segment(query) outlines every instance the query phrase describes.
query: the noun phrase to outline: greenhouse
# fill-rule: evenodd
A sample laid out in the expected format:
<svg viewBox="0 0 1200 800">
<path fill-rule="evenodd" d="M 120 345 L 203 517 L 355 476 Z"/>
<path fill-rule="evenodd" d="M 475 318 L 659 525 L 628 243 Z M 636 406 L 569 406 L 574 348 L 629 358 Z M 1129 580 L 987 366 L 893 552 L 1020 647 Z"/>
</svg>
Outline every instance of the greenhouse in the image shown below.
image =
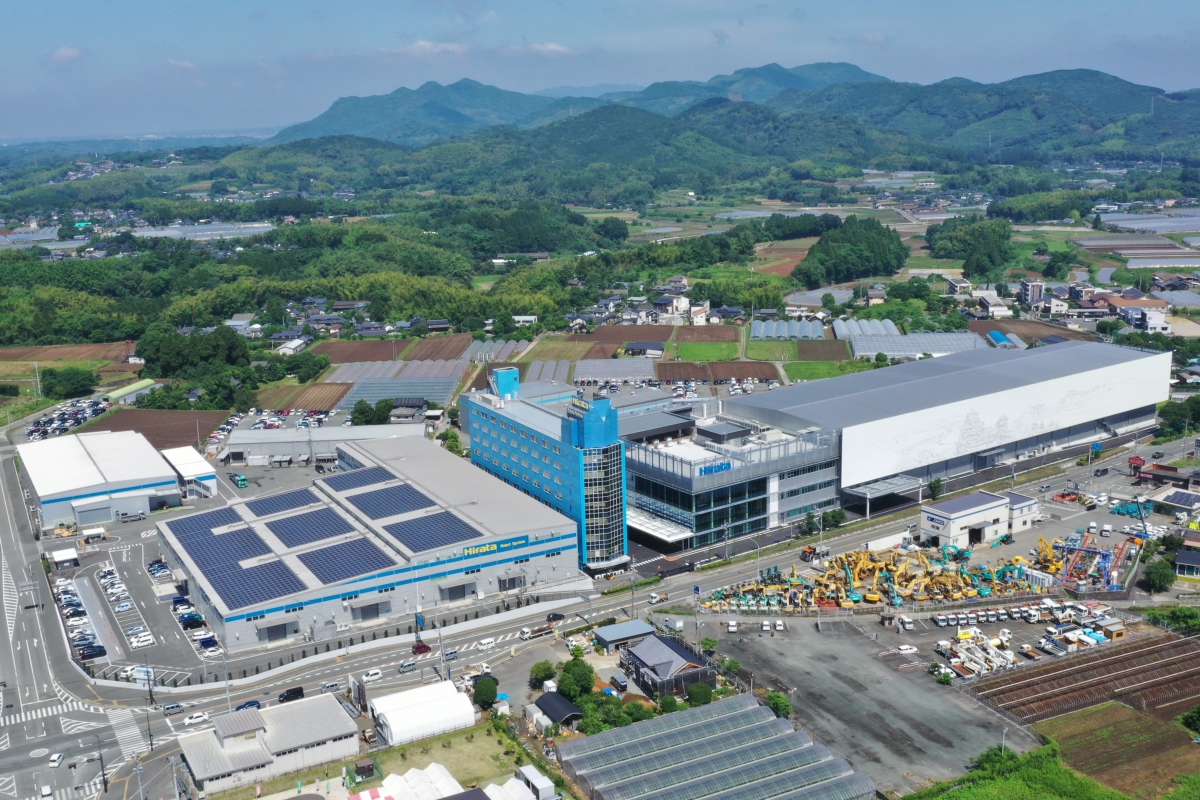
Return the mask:
<svg viewBox="0 0 1200 800">
<path fill-rule="evenodd" d="M 762 706 L 751 696 L 745 694 L 558 745 L 558 756 L 566 773 L 588 792 L 590 800 L 698 800 L 868 800 L 877 794 L 872 779 L 854 769 L 841 757 Z"/>
</svg>

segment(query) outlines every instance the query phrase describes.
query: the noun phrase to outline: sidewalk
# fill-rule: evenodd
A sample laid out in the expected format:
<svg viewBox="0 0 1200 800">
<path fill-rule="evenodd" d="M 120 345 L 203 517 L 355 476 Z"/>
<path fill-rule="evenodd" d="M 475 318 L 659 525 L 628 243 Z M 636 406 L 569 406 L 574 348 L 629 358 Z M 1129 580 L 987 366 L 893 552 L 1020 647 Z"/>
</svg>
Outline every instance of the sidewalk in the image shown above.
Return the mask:
<svg viewBox="0 0 1200 800">
<path fill-rule="evenodd" d="M 262 800 L 292 800 L 301 796 L 309 798 L 316 796 L 322 797 L 328 800 L 347 800 L 350 795 L 358 793 L 354 790 L 345 788 L 340 776 L 302 786 L 299 793 L 294 788 L 273 794 L 262 796 Z"/>
</svg>

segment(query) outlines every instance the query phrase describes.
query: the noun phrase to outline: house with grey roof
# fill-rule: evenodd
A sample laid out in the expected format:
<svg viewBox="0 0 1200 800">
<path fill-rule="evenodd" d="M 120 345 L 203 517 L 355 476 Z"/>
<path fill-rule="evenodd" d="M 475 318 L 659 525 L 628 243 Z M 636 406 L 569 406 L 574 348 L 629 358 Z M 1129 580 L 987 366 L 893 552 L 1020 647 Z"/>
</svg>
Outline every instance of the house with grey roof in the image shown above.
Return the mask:
<svg viewBox="0 0 1200 800">
<path fill-rule="evenodd" d="M 716 670 L 707 658 L 694 650 L 680 639 L 657 635 L 652 635 L 621 651 L 622 668 L 647 695 L 682 694 L 691 684 L 704 683 L 716 688 Z"/>
</svg>

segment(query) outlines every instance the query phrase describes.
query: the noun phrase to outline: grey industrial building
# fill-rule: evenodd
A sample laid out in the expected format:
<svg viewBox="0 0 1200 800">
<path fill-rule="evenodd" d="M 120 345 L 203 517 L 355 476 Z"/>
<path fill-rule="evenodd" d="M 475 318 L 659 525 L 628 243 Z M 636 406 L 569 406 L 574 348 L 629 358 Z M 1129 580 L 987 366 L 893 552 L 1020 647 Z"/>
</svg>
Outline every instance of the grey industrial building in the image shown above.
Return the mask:
<svg viewBox="0 0 1200 800">
<path fill-rule="evenodd" d="M 236 503 L 229 506 L 159 522 L 161 551 L 169 566 L 183 576 L 188 594 L 227 648 L 234 651 L 294 636 L 324 641 L 358 625 L 384 619 L 412 619 L 416 611 L 438 616 L 493 594 L 590 588 L 590 580 L 579 574 L 576 523 L 442 449 L 438 444 L 418 436 L 341 444 L 335 448 L 340 471 L 315 481 L 311 487 Z"/>
<path fill-rule="evenodd" d="M 1023 350 L 979 349 L 742 396 L 634 411 L 620 419 L 626 454 L 628 522 L 633 534 L 664 547 L 689 549 L 784 525 L 804 515 L 844 505 L 870 505 L 873 499 L 917 490 L 933 478 L 954 478 L 999 465 L 1050 459 L 1061 450 L 1151 430 L 1156 424 L 1156 405 L 1168 398 L 1172 354 L 1089 342 L 1073 341 Z"/>
</svg>

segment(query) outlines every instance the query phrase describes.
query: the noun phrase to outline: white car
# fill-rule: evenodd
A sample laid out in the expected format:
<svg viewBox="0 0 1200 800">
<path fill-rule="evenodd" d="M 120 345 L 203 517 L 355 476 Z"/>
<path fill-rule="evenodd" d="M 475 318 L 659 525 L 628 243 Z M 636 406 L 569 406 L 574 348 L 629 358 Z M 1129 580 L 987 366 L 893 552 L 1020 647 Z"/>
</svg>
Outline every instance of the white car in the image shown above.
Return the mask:
<svg viewBox="0 0 1200 800">
<path fill-rule="evenodd" d="M 50 767 L 55 768 L 61 765 L 61 764 L 65 756 L 61 753 L 55 753 L 50 756 L 49 763 Z"/>
<path fill-rule="evenodd" d="M 151 637 L 144 638 L 139 638 L 130 642 L 131 649 L 140 649 L 155 645 L 155 640 Z"/>
<path fill-rule="evenodd" d="M 362 675 L 362 682 L 367 683 L 382 680 L 383 674 L 380 669 L 373 669 L 366 672 Z"/>
<path fill-rule="evenodd" d="M 205 649 L 202 654 L 205 657 L 214 657 L 221 656 L 224 652 L 222 648 L 218 647 L 211 647 Z"/>
<path fill-rule="evenodd" d="M 182 721 L 183 726 L 191 726 L 201 724 L 209 721 L 210 718 L 207 712 L 197 712 L 186 716 Z"/>
<path fill-rule="evenodd" d="M 190 634 L 190 638 L 194 641 L 199 641 L 214 635 L 212 631 L 206 628 L 199 629 L 201 630 L 194 631 Z"/>
<path fill-rule="evenodd" d="M 905 644 L 897 647 L 897 651 L 902 654 L 914 654 L 918 652 L 918 648 L 912 645 Z"/>
<path fill-rule="evenodd" d="M 78 617 L 73 617 L 66 621 L 67 628 L 77 628 L 89 624 L 88 616 L 80 616 Z"/>
</svg>

